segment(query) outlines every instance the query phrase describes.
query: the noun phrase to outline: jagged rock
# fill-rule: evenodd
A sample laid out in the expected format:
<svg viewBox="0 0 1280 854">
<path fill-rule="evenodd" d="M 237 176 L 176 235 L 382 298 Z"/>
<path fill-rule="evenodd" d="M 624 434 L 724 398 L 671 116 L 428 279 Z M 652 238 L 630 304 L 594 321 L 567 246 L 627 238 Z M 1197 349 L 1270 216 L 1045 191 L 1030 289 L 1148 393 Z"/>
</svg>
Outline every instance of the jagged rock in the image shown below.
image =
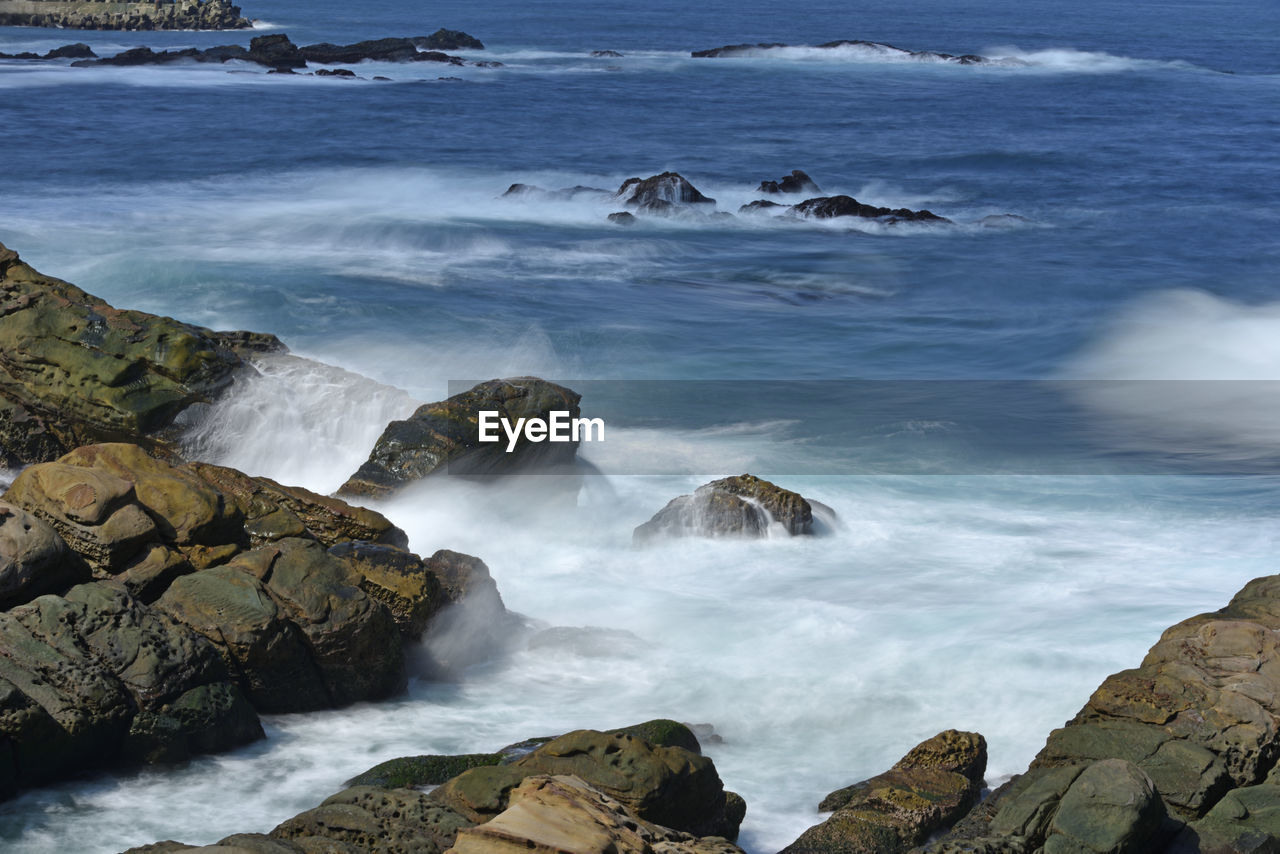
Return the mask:
<svg viewBox="0 0 1280 854">
<path fill-rule="evenodd" d="M 360 578 L 348 564 L 326 553 L 321 545 L 311 540 L 287 538 L 236 556 L 229 564 L 176 579 L 155 606 L 211 640 L 218 647 L 253 704 L 264 711 L 305 711 L 389 696 L 404 685 L 403 656 L 398 630 L 389 613 L 360 589 Z"/>
<path fill-rule="evenodd" d="M 66 282 L 42 275 L 19 260 L 16 253 L 0 245 L 0 455 L 7 466 L 51 460 L 77 446 L 97 441 L 131 440 L 155 451 L 171 451 L 175 443 L 170 426 L 177 415 L 192 404 L 217 398 L 230 387 L 238 371 L 250 369 L 238 352 L 245 337 L 215 332 L 142 312 L 118 310 Z M 285 349 L 271 336 L 257 336 L 258 346 Z"/>
<path fill-rule="evenodd" d="M 819 808 L 836 810 L 827 821 L 808 830 L 784 850 L 782 854 L 899 854 L 959 820 L 976 801 L 982 787 L 987 757 L 985 740 L 980 734 L 947 730 L 916 746 L 888 772 L 828 795 Z"/>
<path fill-rule="evenodd" d="M 803 170 L 793 170 L 790 174 L 777 181 L 763 181 L 758 189 L 759 192 L 770 194 L 816 194 L 822 192 L 817 184 Z"/>
<path fill-rule="evenodd" d="M 713 837 L 699 838 L 690 834 L 676 832 L 639 817 L 625 805 L 573 775 L 538 775 L 526 778 L 510 794 L 508 808 L 488 822 L 459 832 L 452 850 L 456 854 L 521 854 L 530 850 L 568 854 L 739 854 L 741 850 L 723 838 Z"/>
<path fill-rule="evenodd" d="M 415 640 L 421 637 L 433 615 L 452 600 L 447 597 L 438 575 L 430 569 L 431 561 L 424 562 L 417 556 L 401 548 L 365 542 L 345 542 L 332 547 L 330 553 L 346 562 L 360 576 L 360 588 L 385 606 L 395 621 L 404 639 Z"/>
<path fill-rule="evenodd" d="M 634 225 L 638 221 L 636 217 L 628 211 L 610 213 L 607 217 L 608 221 L 617 225 L 626 226 Z"/>
<path fill-rule="evenodd" d="M 11 503 L 0 501 L 0 611 L 26 602 L 42 594 L 63 591 L 75 584 L 90 580 L 90 569 L 68 547 L 52 526 L 37 516 Z"/>
<path fill-rule="evenodd" d="M 408 854 L 441 854 L 452 846 L 459 831 L 472 825 L 471 821 L 428 795 L 408 789 L 388 789 L 366 786 L 355 786 L 326 799 L 319 807 L 302 813 L 280 824 L 270 834 L 271 838 L 309 843 L 314 840 L 345 844 L 360 852 L 380 851 Z"/>
<path fill-rule="evenodd" d="M 1071 722 L 1053 733 L 1027 773 L 984 803 L 986 818 L 967 822 L 928 851 L 937 854 L 973 850 L 973 846 L 1018 846 L 1012 850 L 1031 852 L 1044 843 L 1069 786 L 1088 768 L 1104 760 L 1124 760 L 1149 777 L 1172 817 L 1193 822 L 1174 850 L 1196 850 L 1185 847 L 1199 820 L 1206 821 L 1206 839 L 1219 832 L 1225 849 L 1206 847 L 1206 851 L 1232 851 L 1233 839 L 1252 839 L 1242 808 L 1256 794 L 1248 792 L 1275 763 L 1280 747 L 1280 575 L 1250 581 L 1222 610 L 1188 619 L 1167 630 L 1139 667 L 1109 676 Z M 1149 842 L 1133 844 L 1132 850 L 1151 850 Z M 1224 805 L 1211 822 L 1207 817 L 1219 803 Z M 1228 800 L 1230 792 L 1246 793 Z"/>
<path fill-rule="evenodd" d="M 736 809 L 730 804 L 711 760 L 680 747 L 653 746 L 645 740 L 623 732 L 606 733 L 582 729 L 552 740 L 507 765 L 475 768 L 457 776 L 432 793 L 432 797 L 474 821 L 482 821 L 508 808 L 508 794 L 526 777 L 537 775 L 574 775 L 618 801 L 639 818 L 693 835 L 737 838 Z"/>
<path fill-rule="evenodd" d="M 810 534 L 813 520 L 811 504 L 800 495 L 748 474 L 710 482 L 700 487 L 691 495 L 680 496 L 670 502 L 651 519 L 634 530 L 634 542 L 641 543 L 663 536 L 744 537 L 763 537 L 776 524 L 789 535 Z"/>
<path fill-rule="evenodd" d="M 705 196 L 685 178 L 678 173 L 669 171 L 643 179 L 636 177 L 625 180 L 615 195 L 626 206 L 652 212 L 663 212 L 672 206 L 709 204 L 714 206 L 715 200 Z"/>
<path fill-rule="evenodd" d="M 483 50 L 485 45 L 479 40 L 461 31 L 457 31 L 441 28 L 429 36 L 419 36 L 412 39 L 415 46 L 423 49 L 443 51 L 468 49 L 473 50 Z"/>
<path fill-rule="evenodd" d="M 854 217 L 884 219 L 890 223 L 900 221 L 944 223 L 951 223 L 948 219 L 938 216 L 927 210 L 913 211 L 909 209 L 893 209 L 862 204 L 851 197 L 844 195 L 812 198 L 792 206 L 789 211 L 789 215 L 807 218 L 822 219 L 842 217 Z"/>
<path fill-rule="evenodd" d="M 107 4 L 88 0 L 41 0 L 32 4 L 0 0 L 0 26 L 21 26 L 97 30 L 126 30 L 130 31 L 240 29 L 251 27 L 252 22 L 242 17 L 240 8 L 225 0 L 197 0 L 193 2 L 176 2 L 172 0 L 160 0 L 156 2 L 124 2 Z"/>
<path fill-rule="evenodd" d="M 456 474 L 496 474 L 572 463 L 577 442 L 530 442 L 522 434 L 509 454 L 505 435 L 495 442 L 484 443 L 479 440 L 478 412 L 491 410 L 514 425 L 521 418 L 550 419 L 552 412 L 563 412 L 569 420 L 580 416 L 579 395 L 571 390 L 534 377 L 490 380 L 440 402 L 426 404 L 418 408 L 407 420 L 391 422 L 377 442 L 369 458 L 341 488 L 339 494 L 385 496 L 411 482 L 443 469 Z"/>
</svg>

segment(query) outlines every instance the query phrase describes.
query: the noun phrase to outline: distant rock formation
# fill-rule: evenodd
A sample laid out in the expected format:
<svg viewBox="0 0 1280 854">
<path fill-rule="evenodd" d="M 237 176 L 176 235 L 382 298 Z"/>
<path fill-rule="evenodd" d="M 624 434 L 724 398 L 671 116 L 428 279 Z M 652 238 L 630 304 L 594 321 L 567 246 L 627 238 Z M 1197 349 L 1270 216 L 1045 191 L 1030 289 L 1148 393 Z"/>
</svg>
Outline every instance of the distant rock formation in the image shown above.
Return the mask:
<svg viewBox="0 0 1280 854">
<path fill-rule="evenodd" d="M 763 538 L 776 522 L 791 536 L 810 534 L 813 522 L 813 505 L 802 496 L 749 474 L 744 474 L 711 482 L 700 487 L 691 495 L 679 496 L 671 501 L 650 520 L 634 529 L 633 540 L 637 543 L 644 543 L 657 538 L 690 536 L 719 537 Z M 830 509 L 820 505 L 825 513 L 830 513 Z"/>
<path fill-rule="evenodd" d="M 152 2 L 113 2 L 109 0 L 0 0 L 0 26 L 26 26 L 73 29 L 142 31 L 163 30 L 211 30 L 244 29 L 252 26 L 251 20 L 241 16 L 241 9 L 226 0 L 156 0 Z"/>
<path fill-rule="evenodd" d="M 729 45 L 691 52 L 691 56 L 697 58 L 749 57 L 761 55 L 774 50 L 789 48 L 799 48 L 813 50 L 832 50 L 842 48 L 859 48 L 871 55 L 892 59 L 910 59 L 920 61 L 944 62 L 965 65 L 984 64 L 992 61 L 986 57 L 971 54 L 955 55 L 930 51 L 912 51 L 883 43 L 861 40 L 838 40 L 816 45 L 791 45 L 783 43 L 766 43 Z"/>
</svg>

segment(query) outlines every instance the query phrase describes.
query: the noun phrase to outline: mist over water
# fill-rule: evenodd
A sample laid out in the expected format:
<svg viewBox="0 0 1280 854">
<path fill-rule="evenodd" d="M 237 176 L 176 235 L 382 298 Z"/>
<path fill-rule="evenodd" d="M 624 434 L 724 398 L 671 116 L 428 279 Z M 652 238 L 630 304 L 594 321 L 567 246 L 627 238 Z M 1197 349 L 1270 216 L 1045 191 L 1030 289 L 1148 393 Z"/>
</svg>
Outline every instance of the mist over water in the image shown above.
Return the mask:
<svg viewBox="0 0 1280 854">
<path fill-rule="evenodd" d="M 464 56 L 506 63 L 501 69 L 361 64 L 354 71 L 394 82 L 296 78 L 228 67 L 81 69 L 0 61 L 9 204 L 0 239 L 34 266 L 124 307 L 279 335 L 297 356 L 264 356 L 226 399 L 192 413 L 191 455 L 327 493 L 361 464 L 384 427 L 463 380 L 531 374 L 582 385 L 584 414 L 607 411 L 606 441 L 580 449 L 597 473 L 570 480 L 523 476 L 495 486 L 437 476 L 377 505 L 424 555 L 446 547 L 482 557 L 507 607 L 524 618 L 507 649 L 447 682 L 414 676 L 407 696 L 376 705 L 267 718 L 267 741 L 186 765 L 70 782 L 0 803 L 0 849 L 108 853 L 166 838 L 206 844 L 238 831 L 264 831 L 335 792 L 353 775 L 394 756 L 485 751 L 532 736 L 667 717 L 713 726 L 720 739 L 705 745 L 726 785 L 749 802 L 741 842 L 750 854 L 772 854 L 814 821 L 823 794 L 883 771 L 919 741 L 947 727 L 980 730 L 991 742 L 989 784 L 1017 774 L 1108 673 L 1135 665 L 1167 625 L 1221 605 L 1250 578 L 1273 572 L 1280 482 L 1268 467 L 1275 438 L 1277 220 L 1268 190 L 1280 183 L 1273 136 L 1276 10 L 1234 1 L 1205 8 L 1091 4 L 1070 15 L 1045 0 L 974 7 L 814 4 L 782 14 L 768 4 L 435 3 L 428 15 L 389 0 L 360 8 L 280 0 L 256 13 L 301 45 L 463 28 L 489 47 Z M 929 209 L 958 223 L 945 228 L 763 216 L 650 218 L 629 229 L 607 222 L 623 179 L 677 169 L 729 214 L 793 168 L 866 204 Z M 839 522 L 822 537 L 737 542 L 685 539 L 634 548 L 632 529 L 705 481 L 749 471 L 832 507 Z M 248 33 L 96 33 L 3 29 L 0 51 L 39 50 L 83 39 L 102 56 L 145 43 L 159 50 L 247 41 Z M 689 51 L 748 41 L 814 45 L 845 38 L 1000 59 L 988 67 L 905 60 L 863 49 L 790 48 L 741 58 L 693 59 Z M 866 412 L 841 395 L 859 381 L 937 381 L 969 408 Z M 1069 420 L 1029 427 L 1025 400 L 964 383 L 1003 379 L 1043 391 L 1109 440 L 1075 468 L 1054 463 L 1088 441 Z M 1251 477 L 1119 474 L 1135 452 L 1257 464 Z M 674 382 L 682 392 L 637 413 L 613 380 Z M 510 184 L 602 188 L 604 195 L 502 197 Z M 1168 394 L 1159 383 L 1197 381 Z"/>
</svg>

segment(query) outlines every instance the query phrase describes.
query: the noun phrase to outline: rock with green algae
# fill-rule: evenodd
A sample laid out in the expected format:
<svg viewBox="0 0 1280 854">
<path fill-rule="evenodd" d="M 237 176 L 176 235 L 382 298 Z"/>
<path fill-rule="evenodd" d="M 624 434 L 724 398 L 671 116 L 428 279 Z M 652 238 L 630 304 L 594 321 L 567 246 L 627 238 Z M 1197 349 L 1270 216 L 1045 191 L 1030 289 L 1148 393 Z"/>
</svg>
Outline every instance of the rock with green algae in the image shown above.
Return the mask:
<svg viewBox="0 0 1280 854">
<path fill-rule="evenodd" d="M 423 404 L 406 420 L 391 422 L 376 443 L 369 457 L 339 490 L 339 494 L 384 497 L 419 479 L 440 471 L 473 475 L 499 474 L 555 468 L 573 462 L 577 442 L 531 442 L 522 437 L 508 454 L 505 434 L 499 442 L 480 442 L 479 411 L 491 411 L 514 426 L 520 418 L 549 419 L 553 411 L 566 413 L 568 419 L 580 417 L 580 394 L 533 376 L 490 380 L 440 402 Z"/>
<path fill-rule="evenodd" d="M 885 773 L 827 795 L 819 809 L 835 809 L 830 819 L 805 831 L 795 842 L 783 849 L 783 854 L 899 854 L 925 841 L 931 835 L 954 824 L 975 804 L 982 788 L 987 756 L 985 739 L 976 733 L 947 730 L 919 744 Z"/>
<path fill-rule="evenodd" d="M 89 568 L 65 543 L 52 526 L 37 516 L 10 502 L 0 501 L 0 610 L 28 601 L 39 595 L 63 590 L 91 578 Z"/>
<path fill-rule="evenodd" d="M 634 530 L 633 539 L 637 544 L 660 538 L 689 536 L 757 538 L 764 537 L 775 525 L 791 536 L 812 533 L 813 517 L 812 506 L 803 496 L 749 474 L 715 480 L 700 487 L 691 495 L 679 496 L 670 502 L 651 519 Z"/>
<path fill-rule="evenodd" d="M 401 852 L 405 854 L 442 854 L 452 846 L 459 830 L 472 826 L 473 822 L 423 793 L 409 789 L 388 789 L 359 786 L 346 789 L 325 800 L 320 806 L 288 819 L 270 832 L 272 838 L 296 842 L 308 850 L 325 850 L 316 843 L 338 842 L 362 852 Z"/>
<path fill-rule="evenodd" d="M 698 836 L 719 836 L 734 840 L 739 825 L 738 804 L 728 798 L 711 760 L 680 747 L 654 746 L 640 738 L 621 732 L 608 733 L 581 729 L 552 740 L 509 764 L 476 768 L 457 776 L 433 792 L 431 796 L 478 823 L 506 809 L 510 792 L 526 777 L 537 775 L 574 775 L 626 806 L 628 810 L 647 821 Z"/>
<path fill-rule="evenodd" d="M 8 466 L 51 460 L 76 446 L 103 441 L 133 441 L 159 452 L 173 452 L 177 432 L 171 428 L 177 415 L 195 403 L 211 401 L 227 391 L 238 372 L 251 369 L 242 354 L 251 350 L 285 350 L 275 337 L 245 333 L 221 333 L 144 312 L 120 310 L 62 280 L 42 275 L 20 260 L 17 253 L 0 244 L 0 456 Z"/>
</svg>

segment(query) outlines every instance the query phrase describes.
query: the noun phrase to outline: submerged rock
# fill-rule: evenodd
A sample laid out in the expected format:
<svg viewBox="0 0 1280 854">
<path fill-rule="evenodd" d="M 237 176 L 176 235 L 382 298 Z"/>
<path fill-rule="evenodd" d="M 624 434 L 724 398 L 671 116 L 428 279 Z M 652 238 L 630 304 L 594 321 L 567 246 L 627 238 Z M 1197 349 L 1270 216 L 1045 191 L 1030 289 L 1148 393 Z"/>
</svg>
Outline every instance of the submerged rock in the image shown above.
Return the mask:
<svg viewBox="0 0 1280 854">
<path fill-rule="evenodd" d="M 589 56 L 599 58 L 621 58 L 625 55 L 620 52 L 609 49 L 602 50 L 592 50 Z"/>
<path fill-rule="evenodd" d="M 976 801 L 982 788 L 987 759 L 986 742 L 980 734 L 947 730 L 916 746 L 887 772 L 828 795 L 818 809 L 835 811 L 827 821 L 806 831 L 780 854 L 899 854 L 926 840 L 930 835 L 957 822 Z"/>
<path fill-rule="evenodd" d="M 570 420 L 580 417 L 580 395 L 567 388 L 533 377 L 489 380 L 444 401 L 422 405 L 406 420 L 392 422 L 379 438 L 368 459 L 341 488 L 339 494 L 385 496 L 414 481 L 440 471 L 466 475 L 504 474 L 538 469 L 543 470 L 573 463 L 577 442 L 529 441 L 522 432 L 509 453 L 507 437 L 498 428 L 499 442 L 480 442 L 479 412 L 495 412 L 494 423 L 505 418 L 514 428 L 519 419 L 551 419 L 553 411 Z"/>
<path fill-rule="evenodd" d="M 827 51 L 844 48 L 857 48 L 870 54 L 884 57 L 951 63 L 966 65 L 982 64 L 992 61 L 984 57 L 970 54 L 958 56 L 946 53 L 907 50 L 883 43 L 861 40 L 838 40 L 816 45 L 790 45 L 783 43 L 766 43 L 729 45 L 691 52 L 691 56 L 697 58 L 745 57 L 765 55 L 774 50 L 788 48 L 798 48 Z"/>
<path fill-rule="evenodd" d="M 741 537 L 752 538 L 764 537 L 775 524 L 792 536 L 812 533 L 813 515 L 811 504 L 800 495 L 748 474 L 712 481 L 700 487 L 691 495 L 680 496 L 670 502 L 650 520 L 634 529 L 634 542 L 641 543 L 663 536 Z"/>
<path fill-rule="evenodd" d="M 893 209 L 862 204 L 855 199 L 846 195 L 812 198 L 792 206 L 789 211 L 790 215 L 799 217 L 821 219 L 852 216 L 866 218 L 884 219 L 888 222 L 906 221 L 915 222 L 948 223 L 952 221 L 926 210 L 914 211 L 905 208 Z"/>
<path fill-rule="evenodd" d="M 625 206 L 651 212 L 665 212 L 670 206 L 704 205 L 715 205 L 715 200 L 705 196 L 679 173 L 669 171 L 643 179 L 636 177 L 625 180 L 615 195 Z"/>
<path fill-rule="evenodd" d="M 238 372 L 252 370 L 243 357 L 247 340 L 264 349 L 285 350 L 273 336 L 215 332 L 168 318 L 116 308 L 66 282 L 40 274 L 18 258 L 18 254 L 0 245 L 0 420 L 0 456 L 8 467 L 51 460 L 80 445 L 97 441 L 133 441 L 153 451 L 173 451 L 175 444 L 174 418 L 194 403 L 211 401 L 229 390 Z"/>
<path fill-rule="evenodd" d="M 615 225 L 626 226 L 633 226 L 638 220 L 631 212 L 622 211 L 608 214 L 607 220 Z"/>
<path fill-rule="evenodd" d="M 759 192 L 770 194 L 816 194 L 822 192 L 817 184 L 803 170 L 793 170 L 790 174 L 776 181 L 763 181 L 758 189 Z"/>
</svg>

